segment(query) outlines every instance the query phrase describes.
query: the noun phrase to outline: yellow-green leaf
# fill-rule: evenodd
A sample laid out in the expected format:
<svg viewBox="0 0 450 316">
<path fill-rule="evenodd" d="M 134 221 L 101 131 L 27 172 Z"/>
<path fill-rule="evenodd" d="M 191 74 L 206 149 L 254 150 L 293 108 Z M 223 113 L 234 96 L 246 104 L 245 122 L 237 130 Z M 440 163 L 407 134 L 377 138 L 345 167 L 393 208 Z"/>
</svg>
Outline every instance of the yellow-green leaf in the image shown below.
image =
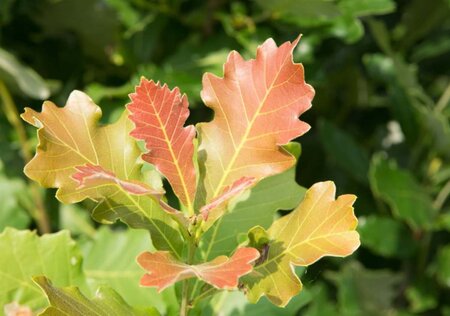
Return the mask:
<svg viewBox="0 0 450 316">
<path fill-rule="evenodd" d="M 126 109 L 118 122 L 104 126 L 99 126 L 99 121 L 101 117 L 101 109 L 85 94 L 79 91 L 73 91 L 69 97 L 67 104 L 63 107 L 58 107 L 50 101 L 45 101 L 41 113 L 27 108 L 21 118 L 38 128 L 39 143 L 35 157 L 26 165 L 25 170 L 26 175 L 45 187 L 59 188 L 56 195 L 60 201 L 67 203 L 74 203 L 89 198 L 100 203 L 94 211 L 93 217 L 98 221 L 104 223 L 111 223 L 119 219 L 134 227 L 147 229 L 151 231 L 155 246 L 159 249 L 173 251 L 178 257 L 181 253 L 182 245 L 181 238 L 176 229 L 176 224 L 151 196 L 143 196 L 131 194 L 122 186 L 120 181 L 142 181 L 141 165 L 137 160 L 141 153 L 135 141 L 129 134 L 133 127 L 132 122 L 128 121 Z M 119 180 L 100 183 L 96 181 L 81 186 L 72 176 L 78 171 L 77 167 L 92 165 L 101 167 L 105 171 L 114 174 Z"/>
<path fill-rule="evenodd" d="M 269 242 L 261 256 L 263 260 L 256 265 L 253 272 L 244 279 L 248 292 L 248 297 L 251 302 L 257 302 L 261 296 L 266 295 L 270 301 L 279 306 L 285 306 L 293 296 L 297 294 L 302 288 L 301 282 L 293 271 L 293 266 L 307 266 L 326 256 L 337 256 L 341 257 L 349 255 L 355 251 L 360 245 L 359 236 L 355 230 L 357 225 L 357 220 L 354 214 L 352 206 L 356 198 L 354 195 L 343 195 L 335 199 L 335 186 L 332 181 L 315 183 L 306 193 L 304 199 L 296 209 L 288 215 L 281 218 L 274 222 L 267 232 Z M 257 234 L 261 235 L 259 226 Z"/>
</svg>

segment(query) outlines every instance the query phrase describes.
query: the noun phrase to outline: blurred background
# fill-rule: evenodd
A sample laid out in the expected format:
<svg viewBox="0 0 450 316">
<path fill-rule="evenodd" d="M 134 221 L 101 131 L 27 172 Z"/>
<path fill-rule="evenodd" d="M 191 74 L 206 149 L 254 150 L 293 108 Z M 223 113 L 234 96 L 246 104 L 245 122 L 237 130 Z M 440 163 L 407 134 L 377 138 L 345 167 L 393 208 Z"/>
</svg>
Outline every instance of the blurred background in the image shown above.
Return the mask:
<svg viewBox="0 0 450 316">
<path fill-rule="evenodd" d="M 142 234 L 101 228 L 91 220 L 86 210 L 91 205 L 60 205 L 54 197 L 54 191 L 41 189 L 26 179 L 22 172 L 24 164 L 33 156 L 36 143 L 36 129 L 24 125 L 18 116 L 26 105 L 39 110 L 43 100 L 49 99 L 62 107 L 72 89 L 84 90 L 103 110 L 105 123 L 115 121 L 141 76 L 167 83 L 172 88 L 177 86 L 188 95 L 191 111 L 190 123 L 211 120 L 211 112 L 203 106 L 200 97 L 202 74 L 207 71 L 220 75 L 229 50 L 237 50 L 247 58 L 253 58 L 257 46 L 271 36 L 278 44 L 304 34 L 295 52 L 295 60 L 304 64 L 307 82 L 314 86 L 316 93 L 312 109 L 301 117 L 313 127 L 301 139 L 302 152 L 297 169 L 297 182 L 306 187 L 321 180 L 334 180 L 339 194 L 353 193 L 359 196 L 355 206 L 363 246 L 348 259 L 325 259 L 307 269 L 302 278 L 306 290 L 284 310 L 273 308 L 264 300 L 256 307 L 246 305 L 238 299 L 224 299 L 222 314 L 251 315 L 450 315 L 450 0 L 265 0 L 243 1 L 215 0 L 202 1 L 170 0 L 0 0 L 0 232 L 8 226 L 20 229 L 36 229 L 41 233 L 69 229 L 84 255 L 85 273 L 95 282 L 113 284 L 129 303 L 140 304 L 148 298 L 136 294 L 125 285 L 130 280 L 114 278 L 114 272 L 133 264 L 134 257 L 145 245 Z M 170 310 L 169 294 L 163 302 L 159 296 L 151 298 L 160 310 Z M 128 258 L 120 255 L 120 248 L 136 252 Z"/>
</svg>

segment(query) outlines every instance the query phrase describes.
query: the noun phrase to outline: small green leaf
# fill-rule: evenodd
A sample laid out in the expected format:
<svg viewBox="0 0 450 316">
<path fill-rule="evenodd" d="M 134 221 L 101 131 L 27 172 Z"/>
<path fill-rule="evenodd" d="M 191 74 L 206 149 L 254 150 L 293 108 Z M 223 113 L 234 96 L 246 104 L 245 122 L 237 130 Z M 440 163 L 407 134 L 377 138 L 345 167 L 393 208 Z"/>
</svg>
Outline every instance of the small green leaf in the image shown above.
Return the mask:
<svg viewBox="0 0 450 316">
<path fill-rule="evenodd" d="M 92 300 L 87 299 L 77 287 L 70 287 L 61 289 L 53 286 L 49 279 L 43 276 L 38 276 L 33 278 L 34 282 L 39 285 L 48 297 L 51 306 L 39 315 L 46 316 L 68 315 L 75 316 L 86 316 L 137 315 L 144 316 L 155 315 L 160 315 L 158 311 L 154 308 L 148 308 L 144 310 L 135 309 L 130 306 L 113 290 L 107 287 L 101 287 L 97 290 L 96 295 Z"/>
<path fill-rule="evenodd" d="M 370 182 L 374 194 L 384 201 L 389 204 L 393 213 L 396 217 L 404 220 L 414 229 L 424 228 L 427 229 L 431 227 L 433 216 L 435 212 L 432 206 L 432 202 L 429 196 L 409 171 L 399 169 L 395 162 L 387 159 L 380 154 L 374 156 L 372 160 L 369 174 Z"/>
</svg>

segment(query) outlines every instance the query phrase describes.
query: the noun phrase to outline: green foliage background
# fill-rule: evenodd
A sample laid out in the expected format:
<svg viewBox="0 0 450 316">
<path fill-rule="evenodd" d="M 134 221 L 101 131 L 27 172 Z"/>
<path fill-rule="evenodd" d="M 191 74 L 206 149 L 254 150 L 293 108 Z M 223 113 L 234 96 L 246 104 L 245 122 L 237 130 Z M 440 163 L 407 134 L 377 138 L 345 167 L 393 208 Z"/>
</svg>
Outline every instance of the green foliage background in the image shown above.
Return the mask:
<svg viewBox="0 0 450 316">
<path fill-rule="evenodd" d="M 258 44 L 271 36 L 279 43 L 304 35 L 294 56 L 305 65 L 307 81 L 317 89 L 313 108 L 301 117 L 313 127 L 301 140 L 302 152 L 297 169 L 297 182 L 306 187 L 321 180 L 335 180 L 339 193 L 353 193 L 359 196 L 355 206 L 363 246 L 348 259 L 325 259 L 302 272 L 305 290 L 283 311 L 263 300 L 257 305 L 246 305 L 240 294 L 223 295 L 214 298 L 206 313 L 231 315 L 450 315 L 450 91 L 450 2 L 446 0 L 265 0 L 243 1 L 215 0 L 202 1 L 172 0 L 0 0 L 0 210 L 0 232 L 7 227 L 45 230 L 40 210 L 47 210 L 51 232 L 69 228 L 77 246 L 65 234 L 53 236 L 58 247 L 69 248 L 77 262 L 74 272 L 82 280 L 78 284 L 85 295 L 90 295 L 98 285 L 106 283 L 114 287 L 130 305 L 156 307 L 160 312 L 172 314 L 176 312 L 173 290 L 158 296 L 152 289 L 138 289 L 139 268 L 134 264 L 134 256 L 150 246 L 144 234 L 126 232 L 119 227 L 98 229 L 83 209 L 89 207 L 88 203 L 74 206 L 61 205 L 54 199 L 52 190 L 41 190 L 25 179 L 22 169 L 36 142 L 35 131 L 21 124 L 17 115 L 26 105 L 38 109 L 45 98 L 62 106 L 71 90 L 78 89 L 87 92 L 103 109 L 106 122 L 115 120 L 128 100 L 128 95 L 142 75 L 180 88 L 189 98 L 191 106 L 191 122 L 210 120 L 211 114 L 202 104 L 199 96 L 202 72 L 208 71 L 220 75 L 228 52 L 234 49 L 251 58 Z M 0 244 L 5 248 L 17 239 L 39 252 L 47 251 L 36 236 L 7 229 L 0 236 Z M 0 249 L 0 284 L 7 288 L 6 273 L 17 273 L 4 267 L 11 264 L 11 257 Z M 14 300 L 0 291 L 0 304 Z M 29 290 L 36 298 L 29 306 L 38 308 L 39 294 Z M 67 281 L 56 279 L 55 283 L 66 286 Z M 80 257 L 84 256 L 83 268 L 78 265 Z M 120 249 L 130 255 L 117 256 Z"/>
</svg>

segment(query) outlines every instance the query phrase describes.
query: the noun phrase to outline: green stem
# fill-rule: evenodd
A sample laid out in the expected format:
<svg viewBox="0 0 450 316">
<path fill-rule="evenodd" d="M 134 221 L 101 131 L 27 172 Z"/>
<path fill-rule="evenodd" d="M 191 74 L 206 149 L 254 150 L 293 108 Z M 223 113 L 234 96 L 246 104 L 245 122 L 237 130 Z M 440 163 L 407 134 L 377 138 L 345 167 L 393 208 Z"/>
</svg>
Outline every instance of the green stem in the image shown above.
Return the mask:
<svg viewBox="0 0 450 316">
<path fill-rule="evenodd" d="M 210 287 L 210 288 L 200 294 L 193 300 L 191 305 L 194 307 L 197 304 L 202 300 L 216 293 L 217 291 L 218 290 L 213 287 Z"/>
<path fill-rule="evenodd" d="M 440 98 L 436 104 L 435 109 L 436 112 L 442 112 L 448 104 L 450 100 L 450 84 L 449 84 Z"/>
<path fill-rule="evenodd" d="M 0 96 L 4 108 L 4 112 L 8 121 L 14 128 L 18 136 L 22 155 L 26 163 L 32 159 L 32 153 L 28 143 L 27 135 L 24 127 L 19 117 L 19 113 L 11 95 L 6 86 L 1 80 L 0 83 Z M 40 189 L 34 182 L 30 182 L 29 185 L 31 193 L 36 209 L 30 212 L 35 219 L 39 230 L 42 234 L 51 232 L 50 224 L 43 200 L 40 194 Z"/>
<path fill-rule="evenodd" d="M 189 280 L 186 280 L 182 281 L 182 295 L 180 311 L 180 316 L 186 316 L 188 315 L 190 306 L 189 301 L 189 296 L 190 284 Z M 195 239 L 196 238 L 192 237 L 188 239 L 188 255 L 187 264 L 192 264 L 195 256 L 196 246 Z"/>
</svg>

